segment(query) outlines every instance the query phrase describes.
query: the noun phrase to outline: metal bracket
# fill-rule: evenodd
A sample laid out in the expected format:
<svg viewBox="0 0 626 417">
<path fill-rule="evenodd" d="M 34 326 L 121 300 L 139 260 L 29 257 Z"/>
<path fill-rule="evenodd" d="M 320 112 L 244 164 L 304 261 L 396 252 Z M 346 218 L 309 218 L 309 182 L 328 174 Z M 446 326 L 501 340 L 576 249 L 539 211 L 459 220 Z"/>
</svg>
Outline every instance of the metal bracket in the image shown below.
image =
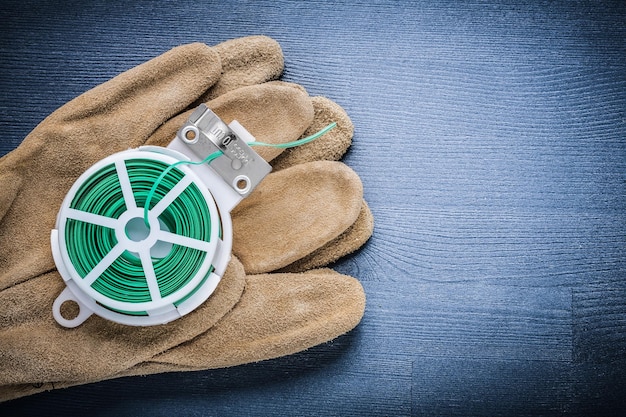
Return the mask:
<svg viewBox="0 0 626 417">
<path fill-rule="evenodd" d="M 201 104 L 191 115 L 188 120 L 179 130 L 177 134 L 178 138 L 190 148 L 197 157 L 204 159 L 209 155 L 218 151 L 223 154 L 210 163 L 210 167 L 218 173 L 236 192 L 245 197 L 251 193 L 258 184 L 272 170 L 271 166 L 252 149 L 247 143 L 255 140 L 253 136 L 239 124 L 234 122 L 229 125 L 225 123 L 205 105 Z"/>
</svg>

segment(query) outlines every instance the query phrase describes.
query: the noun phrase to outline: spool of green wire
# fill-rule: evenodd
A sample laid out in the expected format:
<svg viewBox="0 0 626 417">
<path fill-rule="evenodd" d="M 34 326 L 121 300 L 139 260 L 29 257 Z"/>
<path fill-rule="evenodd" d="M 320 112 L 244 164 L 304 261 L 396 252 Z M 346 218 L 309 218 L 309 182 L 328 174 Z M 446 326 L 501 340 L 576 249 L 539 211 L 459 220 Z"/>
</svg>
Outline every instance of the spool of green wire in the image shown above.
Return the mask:
<svg viewBox="0 0 626 417">
<path fill-rule="evenodd" d="M 215 173 L 200 169 L 197 174 L 189 167 L 208 164 L 223 154 L 220 150 L 199 161 L 193 161 L 178 150 L 146 146 L 144 149 L 123 151 L 98 162 L 79 177 L 66 196 L 51 234 L 52 252 L 57 268 L 68 286 L 53 303 L 53 315 L 60 324 L 67 327 L 76 327 L 94 313 L 116 322 L 133 325 L 150 325 L 166 323 L 192 311 L 207 299 L 215 289 L 229 261 L 232 242 L 232 225 L 228 209 L 220 211 L 210 190 L 216 184 L 211 181 L 223 181 L 223 177 L 214 177 Z M 254 142 L 249 145 L 288 148 L 310 143 L 336 126 L 332 123 L 314 135 L 290 143 L 274 144 Z M 61 314 L 61 304 L 72 300 L 81 307 L 78 316 L 68 319 Z M 236 200 L 226 192 L 216 200 L 230 209 Z"/>
<path fill-rule="evenodd" d="M 144 321 L 154 321 L 148 318 L 163 314 L 164 322 L 182 315 L 175 310 L 205 285 L 214 268 L 212 263 L 221 234 L 221 219 L 214 201 L 204 186 L 186 166 L 171 167 L 180 160 L 159 153 L 140 151 L 127 151 L 102 160 L 80 177 L 67 196 L 59 216 L 60 255 L 66 260 L 65 265 L 77 287 L 100 307 L 109 311 L 114 320 L 132 324 L 134 320 L 118 316 L 132 316 L 141 324 L 141 316 L 145 316 Z M 144 223 L 144 206 L 150 193 L 148 224 Z"/>
</svg>

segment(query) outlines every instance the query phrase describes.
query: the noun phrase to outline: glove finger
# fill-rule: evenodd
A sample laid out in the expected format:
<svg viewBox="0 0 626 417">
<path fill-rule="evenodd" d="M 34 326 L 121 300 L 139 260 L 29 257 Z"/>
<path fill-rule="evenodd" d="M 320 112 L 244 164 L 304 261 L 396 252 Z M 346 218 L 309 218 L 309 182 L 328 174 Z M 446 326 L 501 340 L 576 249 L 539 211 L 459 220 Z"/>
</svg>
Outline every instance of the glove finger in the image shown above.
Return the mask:
<svg viewBox="0 0 626 417">
<path fill-rule="evenodd" d="M 212 100 L 225 93 L 246 86 L 260 84 L 272 80 L 278 79 L 284 70 L 284 59 L 280 45 L 274 40 L 266 36 L 249 36 L 223 42 L 213 47 L 220 57 L 223 73 L 217 83 L 201 96 L 199 102 L 204 102 Z"/>
<path fill-rule="evenodd" d="M 192 340 L 158 355 L 136 368 L 123 372 L 120 376 L 142 374 L 151 369 L 162 373 L 168 366 L 170 370 L 184 370 L 218 368 L 232 366 L 274 358 L 295 353 L 336 338 L 354 328 L 361 321 L 365 306 L 365 293 L 358 280 L 329 269 L 320 269 L 297 274 L 272 274 L 250 275 L 246 276 L 246 289 L 234 309 L 208 331 Z"/>
<path fill-rule="evenodd" d="M 286 266 L 308 255 L 337 237 L 356 221 L 362 205 L 363 191 L 360 179 L 352 170 L 342 163 L 327 161 L 317 161 L 299 165 L 268 175 L 252 194 L 233 210 L 233 252 L 242 262 L 247 273 L 258 273 L 269 272 Z"/>
<path fill-rule="evenodd" d="M 177 47 L 147 62 L 129 70 L 81 95 L 54 112 L 44 123 L 62 123 L 65 130 L 72 133 L 59 138 L 65 142 L 69 140 L 75 144 L 84 146 L 87 139 L 94 137 L 100 142 L 108 142 L 106 151 L 99 153 L 100 157 L 141 143 L 159 126 L 174 115 L 186 108 L 221 77 L 221 64 L 217 52 L 204 44 L 195 43 Z"/>
<path fill-rule="evenodd" d="M 287 168 L 294 165 L 319 160 L 335 161 L 340 159 L 347 151 L 351 144 L 354 131 L 354 127 L 345 110 L 328 98 L 319 96 L 310 98 L 314 109 L 314 120 L 301 137 L 306 137 L 314 134 L 333 122 L 337 123 L 336 127 L 314 141 L 300 146 L 288 149 L 271 162 L 275 171 Z"/>
<path fill-rule="evenodd" d="M 268 143 L 283 143 L 295 140 L 302 135 L 313 120 L 313 108 L 307 94 L 301 90 L 293 88 L 287 83 L 272 82 L 264 84 L 243 87 L 225 94 L 205 104 L 227 123 L 237 119 L 258 141 Z M 148 139 L 147 144 L 153 145 L 166 146 L 171 142 L 177 131 L 185 123 L 193 109 L 173 118 L 165 124 Z M 256 147 L 254 151 L 267 160 L 271 160 L 284 150 L 274 148 Z"/>
<path fill-rule="evenodd" d="M 314 141 L 299 147 L 288 149 L 272 161 L 274 172 L 295 165 L 317 160 L 339 160 L 347 151 L 351 144 L 354 131 L 354 127 L 345 111 L 337 104 L 327 98 L 318 96 L 311 99 L 315 113 L 313 122 L 305 132 L 302 137 L 311 135 L 333 122 L 337 122 L 337 127 Z M 373 232 L 373 216 L 365 201 L 363 201 L 361 211 L 354 224 L 339 236 L 310 254 L 292 264 L 280 269 L 281 272 L 299 272 L 328 265 L 342 257 L 359 249 L 371 236 Z"/>
<path fill-rule="evenodd" d="M 310 269 L 322 267 L 328 265 L 349 254 L 354 252 L 363 246 L 372 235 L 374 226 L 374 221 L 373 216 L 365 200 L 363 200 L 360 212 L 355 222 L 339 236 L 308 255 L 281 269 L 277 272 L 302 272 Z"/>
<path fill-rule="evenodd" d="M 103 378 L 119 372 L 183 342 L 194 338 L 208 329 L 233 308 L 244 290 L 245 274 L 240 263 L 233 258 L 216 290 L 208 300 L 191 313 L 173 322 L 160 326 L 136 327 L 117 324 L 94 315 L 79 327 L 72 329 L 63 328 L 54 321 L 51 313 L 52 297 L 60 293 L 64 286 L 63 279 L 55 272 L 49 273 L 2 291 L 0 295 L 0 304 L 4 306 L 0 314 L 0 358 L 0 385 L 30 384 L 63 381 L 84 381 Z"/>
</svg>

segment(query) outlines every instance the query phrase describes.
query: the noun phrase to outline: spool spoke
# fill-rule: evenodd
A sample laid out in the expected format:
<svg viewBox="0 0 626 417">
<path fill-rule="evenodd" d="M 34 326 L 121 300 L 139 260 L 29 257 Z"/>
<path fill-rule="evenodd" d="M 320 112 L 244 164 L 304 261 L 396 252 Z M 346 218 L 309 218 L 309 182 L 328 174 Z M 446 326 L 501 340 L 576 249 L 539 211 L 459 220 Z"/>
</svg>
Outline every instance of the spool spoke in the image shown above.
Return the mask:
<svg viewBox="0 0 626 417">
<path fill-rule="evenodd" d="M 135 199 L 125 162 L 124 160 L 119 160 L 115 162 L 118 179 L 123 195 L 124 200 L 127 208 L 129 210 L 137 208 Z"/>
<path fill-rule="evenodd" d="M 66 216 L 69 218 L 100 226 L 101 226 L 113 229 L 118 225 L 118 220 L 113 218 L 71 208 L 66 209 Z"/>
<path fill-rule="evenodd" d="M 191 238 L 162 230 L 158 232 L 157 239 L 168 242 L 178 245 L 187 247 L 207 252 L 210 250 L 212 245 L 208 242 L 202 240 Z"/>
<path fill-rule="evenodd" d="M 154 206 L 150 212 L 158 217 L 168 206 L 174 202 L 183 191 L 192 183 L 193 179 L 186 175 Z"/>
<path fill-rule="evenodd" d="M 119 243 L 114 246 L 104 258 L 84 277 L 83 281 L 88 285 L 92 285 L 113 262 L 124 252 L 125 248 Z"/>
<path fill-rule="evenodd" d="M 143 248 L 139 253 L 142 265 L 152 300 L 153 301 L 157 301 L 162 299 L 159 287 L 154 268 L 152 261 L 150 252 L 150 248 Z"/>
</svg>

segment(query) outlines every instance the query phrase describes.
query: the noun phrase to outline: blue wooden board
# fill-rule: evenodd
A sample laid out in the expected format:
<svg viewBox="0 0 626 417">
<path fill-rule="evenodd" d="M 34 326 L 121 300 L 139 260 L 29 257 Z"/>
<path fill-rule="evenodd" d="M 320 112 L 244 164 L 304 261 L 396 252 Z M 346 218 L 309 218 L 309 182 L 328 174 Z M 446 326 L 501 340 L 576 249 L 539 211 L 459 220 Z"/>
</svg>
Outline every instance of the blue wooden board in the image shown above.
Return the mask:
<svg viewBox="0 0 626 417">
<path fill-rule="evenodd" d="M 626 415 L 626 2 L 493 2 L 417 1 L 413 2 L 293 1 L 254 2 L 5 1 L 0 6 L 0 155 L 9 152 L 49 113 L 84 91 L 178 44 L 200 41 L 210 44 L 245 35 L 266 34 L 281 42 L 287 63 L 283 79 L 303 84 L 312 95 L 326 95 L 346 108 L 356 127 L 354 144 L 344 161 L 360 174 L 377 226 L 373 237 L 362 250 L 333 266 L 362 280 L 368 299 L 364 320 L 354 331 L 334 341 L 289 357 L 227 369 L 120 379 L 41 394 L 0 404 L 0 415 L 168 415 L 435 415 L 440 416 L 583 415 Z"/>
</svg>

